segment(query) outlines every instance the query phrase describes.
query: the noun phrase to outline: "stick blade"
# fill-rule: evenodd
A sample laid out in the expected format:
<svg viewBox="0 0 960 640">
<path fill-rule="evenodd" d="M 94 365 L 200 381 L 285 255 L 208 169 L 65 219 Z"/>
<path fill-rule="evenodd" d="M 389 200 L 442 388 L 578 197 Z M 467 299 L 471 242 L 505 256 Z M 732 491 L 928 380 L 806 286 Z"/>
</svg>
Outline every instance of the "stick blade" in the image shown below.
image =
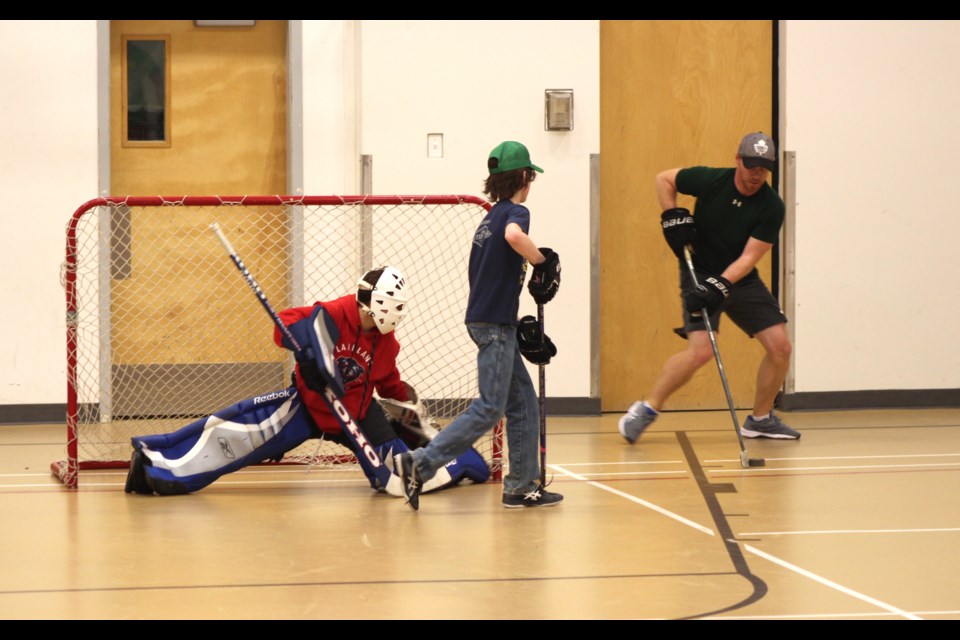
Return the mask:
<svg viewBox="0 0 960 640">
<path fill-rule="evenodd" d="M 740 454 L 740 460 L 742 468 L 757 467 L 761 467 L 765 466 L 765 459 L 761 458 L 749 458 L 746 451 L 742 450 Z"/>
</svg>

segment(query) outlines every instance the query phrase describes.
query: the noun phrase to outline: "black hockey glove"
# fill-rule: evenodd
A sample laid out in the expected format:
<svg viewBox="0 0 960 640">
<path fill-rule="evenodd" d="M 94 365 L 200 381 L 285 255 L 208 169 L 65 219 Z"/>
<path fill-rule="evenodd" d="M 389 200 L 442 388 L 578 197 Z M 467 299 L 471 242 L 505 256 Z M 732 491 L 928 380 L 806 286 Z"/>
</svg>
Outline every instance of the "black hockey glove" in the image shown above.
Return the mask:
<svg viewBox="0 0 960 640">
<path fill-rule="evenodd" d="M 684 293 L 683 298 L 684 308 L 691 313 L 700 313 L 705 307 L 710 315 L 717 311 L 729 295 L 732 283 L 721 275 L 704 277 L 696 287 Z"/>
<path fill-rule="evenodd" d="M 517 330 L 517 339 L 521 355 L 530 362 L 537 365 L 544 365 L 549 364 L 551 358 L 557 354 L 557 349 L 548 336 L 541 331 L 539 321 L 532 316 L 528 315 L 519 320 Z"/>
<path fill-rule="evenodd" d="M 298 371 L 300 376 L 307 388 L 319 393 L 323 392 L 327 385 L 327 383 L 320 371 L 320 366 L 313 354 L 313 349 L 309 346 L 293 353 L 298 364 Z"/>
<path fill-rule="evenodd" d="M 540 248 L 539 251 L 545 256 L 545 262 L 533 266 L 533 272 L 528 285 L 528 290 L 538 305 L 544 304 L 553 299 L 559 289 L 561 277 L 561 268 L 558 254 L 549 248 Z"/>
<path fill-rule="evenodd" d="M 661 217 L 662 228 L 666 240 L 672 250 L 678 258 L 683 258 L 684 247 L 695 242 L 696 234 L 693 217 L 688 209 L 682 208 L 672 208 L 662 212 Z"/>
</svg>

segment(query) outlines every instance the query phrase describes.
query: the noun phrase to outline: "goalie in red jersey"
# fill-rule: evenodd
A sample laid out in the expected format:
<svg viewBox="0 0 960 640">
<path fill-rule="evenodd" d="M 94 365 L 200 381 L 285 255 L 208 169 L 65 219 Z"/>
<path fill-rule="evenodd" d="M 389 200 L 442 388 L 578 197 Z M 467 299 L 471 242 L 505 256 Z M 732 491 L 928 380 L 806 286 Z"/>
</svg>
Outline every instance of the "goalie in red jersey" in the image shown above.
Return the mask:
<svg viewBox="0 0 960 640">
<path fill-rule="evenodd" d="M 246 399 L 169 434 L 131 437 L 133 451 L 125 489 L 126 493 L 172 495 L 196 492 L 224 475 L 250 465 L 280 458 L 310 438 L 324 438 L 353 449 L 372 488 L 398 497 L 403 495 L 398 475 L 386 472 L 379 464 L 392 465 L 395 454 L 424 445 L 437 433 L 413 387 L 402 380 L 395 361 L 401 348 L 394 331 L 407 312 L 408 292 L 405 277 L 394 267 L 386 266 L 368 271 L 358 280 L 356 293 L 308 306 L 286 309 L 278 314 L 298 344 L 308 348 L 299 349 L 275 326 L 273 338 L 276 344 L 294 351 L 297 364 L 292 387 Z M 486 462 L 473 448 L 448 465 L 427 490 L 441 489 L 463 481 L 484 482 L 490 477 Z M 346 437 L 345 428 L 359 429 L 359 436 Z"/>
</svg>

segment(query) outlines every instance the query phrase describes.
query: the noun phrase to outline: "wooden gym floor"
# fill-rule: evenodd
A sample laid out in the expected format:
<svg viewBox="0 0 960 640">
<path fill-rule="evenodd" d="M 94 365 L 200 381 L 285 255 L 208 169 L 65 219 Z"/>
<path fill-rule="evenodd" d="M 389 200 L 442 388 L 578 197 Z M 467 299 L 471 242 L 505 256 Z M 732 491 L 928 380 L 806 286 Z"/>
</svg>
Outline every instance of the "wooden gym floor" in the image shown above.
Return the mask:
<svg viewBox="0 0 960 640">
<path fill-rule="evenodd" d="M 526 510 L 502 509 L 499 483 L 460 487 L 422 496 L 420 512 L 412 512 L 398 499 L 373 493 L 358 471 L 252 468 L 230 475 L 194 495 L 169 497 L 127 495 L 122 491 L 126 471 L 83 471 L 78 491 L 66 490 L 49 472 L 49 463 L 64 456 L 63 425 L 0 426 L 0 550 L 0 619 L 960 619 L 960 409 L 782 413 L 787 422 L 804 433 L 801 441 L 745 441 L 750 458 L 764 458 L 767 466 L 744 468 L 729 412 L 665 413 L 634 447 L 617 435 L 617 415 L 548 418 L 547 461 L 553 489 L 566 495 L 558 507 Z"/>
</svg>

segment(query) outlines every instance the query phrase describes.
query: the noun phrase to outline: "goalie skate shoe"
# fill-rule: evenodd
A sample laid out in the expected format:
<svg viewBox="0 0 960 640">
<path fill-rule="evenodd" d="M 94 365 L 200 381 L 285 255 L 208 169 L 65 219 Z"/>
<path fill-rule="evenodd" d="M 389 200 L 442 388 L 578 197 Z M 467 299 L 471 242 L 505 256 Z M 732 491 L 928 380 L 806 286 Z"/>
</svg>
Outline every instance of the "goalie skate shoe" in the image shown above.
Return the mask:
<svg viewBox="0 0 960 640">
<path fill-rule="evenodd" d="M 741 429 L 741 435 L 748 438 L 794 439 L 799 439 L 802 434 L 783 423 L 772 411 L 769 416 L 763 420 L 757 421 L 752 415 L 747 417 Z"/>
<path fill-rule="evenodd" d="M 532 491 L 525 494 L 510 494 L 504 493 L 502 497 L 502 503 L 505 508 L 524 508 L 548 506 L 553 506 L 558 504 L 564 500 L 562 494 L 547 491 L 547 490 L 539 486 Z"/>
<path fill-rule="evenodd" d="M 405 498 L 405 501 L 412 510 L 417 511 L 419 507 L 419 497 L 422 489 L 423 483 L 419 476 L 413 456 L 410 452 L 404 452 L 394 456 L 395 473 L 400 477 Z"/>
<path fill-rule="evenodd" d="M 147 480 L 145 469 L 144 454 L 138 449 L 134 449 L 131 459 L 125 486 L 125 493 L 134 493 L 146 495 L 152 495 L 154 492 Z"/>
<path fill-rule="evenodd" d="M 655 421 L 659 414 L 654 412 L 644 406 L 640 400 L 632 404 L 627 413 L 622 416 L 618 423 L 618 428 L 619 432 L 630 444 L 634 444 L 646 429 Z"/>
</svg>

